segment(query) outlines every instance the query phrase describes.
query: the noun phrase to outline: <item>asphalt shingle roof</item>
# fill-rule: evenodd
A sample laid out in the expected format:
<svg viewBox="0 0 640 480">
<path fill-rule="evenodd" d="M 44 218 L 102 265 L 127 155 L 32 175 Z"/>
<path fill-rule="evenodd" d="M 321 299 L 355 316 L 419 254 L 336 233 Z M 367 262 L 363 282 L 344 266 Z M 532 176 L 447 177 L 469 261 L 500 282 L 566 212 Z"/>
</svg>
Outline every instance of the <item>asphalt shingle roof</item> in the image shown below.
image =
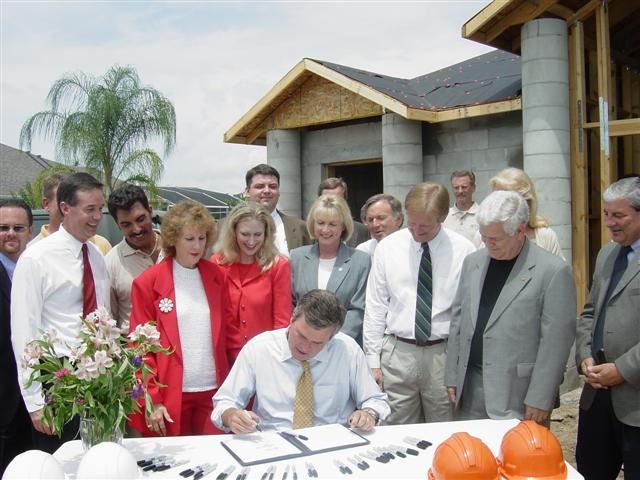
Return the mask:
<svg viewBox="0 0 640 480">
<path fill-rule="evenodd" d="M 518 97 L 521 93 L 521 65 L 519 56 L 499 50 L 495 50 L 434 72 L 411 79 L 393 77 L 319 60 L 315 61 L 352 79 L 368 86 L 411 107 L 427 110 L 438 110 L 505 100 Z"/>
</svg>

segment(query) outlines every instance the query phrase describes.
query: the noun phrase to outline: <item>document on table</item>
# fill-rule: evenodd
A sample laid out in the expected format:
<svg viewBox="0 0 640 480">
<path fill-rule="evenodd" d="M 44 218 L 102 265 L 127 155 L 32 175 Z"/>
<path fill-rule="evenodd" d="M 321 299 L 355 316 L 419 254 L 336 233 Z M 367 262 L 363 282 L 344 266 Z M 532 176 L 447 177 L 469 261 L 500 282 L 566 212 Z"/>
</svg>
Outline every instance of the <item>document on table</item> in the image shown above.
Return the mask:
<svg viewBox="0 0 640 480">
<path fill-rule="evenodd" d="M 234 438 L 220 442 L 223 446 L 241 465 L 245 466 L 287 459 L 330 451 L 367 445 L 369 441 L 357 433 L 340 424 L 332 424 L 315 427 L 293 430 L 263 433 L 259 432 L 245 435 L 236 435 Z"/>
</svg>

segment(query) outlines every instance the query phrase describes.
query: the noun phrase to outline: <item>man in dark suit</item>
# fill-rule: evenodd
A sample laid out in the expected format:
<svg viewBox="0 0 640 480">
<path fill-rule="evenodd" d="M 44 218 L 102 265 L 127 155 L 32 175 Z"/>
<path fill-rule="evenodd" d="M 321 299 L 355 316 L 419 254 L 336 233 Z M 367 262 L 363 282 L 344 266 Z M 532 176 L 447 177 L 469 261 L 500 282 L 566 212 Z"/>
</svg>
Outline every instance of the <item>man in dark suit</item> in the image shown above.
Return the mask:
<svg viewBox="0 0 640 480">
<path fill-rule="evenodd" d="M 638 253 L 640 249 L 640 177 L 618 179 L 603 192 L 605 225 L 609 230 L 613 241 L 602 247 L 597 258 L 592 285 L 582 313 L 578 319 L 576 349 L 576 364 L 585 381 L 580 402 L 576 455 L 578 471 L 587 479 L 607 480 L 616 478 L 623 463 L 625 479 L 640 479 L 640 316 L 640 266 Z"/>
<path fill-rule="evenodd" d="M 271 214 L 276 226 L 276 234 L 275 243 L 280 253 L 288 257 L 291 250 L 300 246 L 312 244 L 311 239 L 304 221 L 284 214 L 276 209 L 280 194 L 280 174 L 274 167 L 264 164 L 259 164 L 247 171 L 245 177 L 246 183 L 245 194 L 247 198 L 264 206 Z"/>
<path fill-rule="evenodd" d="M 19 199 L 14 198 L 0 200 L 0 366 L 0 478 L 7 466 L 16 455 L 32 448 L 31 433 L 31 421 L 23 400 L 18 382 L 17 368 L 11 341 L 10 311 L 11 283 L 15 266 L 19 257 L 26 248 L 28 242 L 31 238 L 33 218 L 31 210 L 25 202 Z"/>
<path fill-rule="evenodd" d="M 445 380 L 450 402 L 456 407 L 454 418 L 463 420 L 484 419 L 527 419 L 547 425 L 575 336 L 576 290 L 570 266 L 556 256 L 544 250 L 528 239 L 526 233 L 529 211 L 526 201 L 520 194 L 510 191 L 497 191 L 490 194 L 481 204 L 476 215 L 485 248 L 468 255 L 463 264 L 460 283 L 453 304 L 445 373 Z"/>
<path fill-rule="evenodd" d="M 348 199 L 348 188 L 346 183 L 341 177 L 329 177 L 322 181 L 318 187 L 318 196 L 332 194 L 342 197 L 346 202 Z M 347 245 L 354 248 L 366 241 L 370 239 L 369 230 L 367 226 L 353 218 L 353 232 L 350 238 L 346 242 Z"/>
</svg>

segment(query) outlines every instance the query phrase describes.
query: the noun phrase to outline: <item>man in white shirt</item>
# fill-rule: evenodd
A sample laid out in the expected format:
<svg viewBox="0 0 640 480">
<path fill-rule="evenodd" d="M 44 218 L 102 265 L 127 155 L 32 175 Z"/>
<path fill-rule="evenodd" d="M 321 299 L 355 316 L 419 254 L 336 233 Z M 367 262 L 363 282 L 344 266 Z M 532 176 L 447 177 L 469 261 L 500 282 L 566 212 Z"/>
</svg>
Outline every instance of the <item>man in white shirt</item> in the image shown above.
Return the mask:
<svg viewBox="0 0 640 480">
<path fill-rule="evenodd" d="M 370 233 L 371 239 L 359 244 L 356 248 L 372 256 L 379 241 L 402 227 L 404 220 L 401 202 L 390 194 L 377 194 L 372 196 L 366 201 L 361 210 L 361 217 L 363 222 L 368 228 Z"/>
<path fill-rule="evenodd" d="M 306 363 L 310 371 L 313 392 L 312 425 L 320 425 L 338 423 L 368 431 L 380 420 L 384 420 L 390 412 L 387 397 L 376 384 L 366 363 L 363 352 L 353 339 L 339 331 L 345 319 L 346 311 L 334 293 L 316 289 L 305 294 L 295 308 L 289 328 L 265 332 L 253 338 L 243 347 L 228 376 L 213 398 L 214 408 L 212 419 L 217 427 L 237 433 L 249 433 L 255 431 L 257 426 L 291 429 L 293 424 L 297 389 Z M 254 395 L 253 411 L 243 410 Z"/>
<path fill-rule="evenodd" d="M 476 189 L 475 176 L 472 171 L 464 170 L 452 172 L 450 179 L 455 198 L 455 202 L 451 208 L 445 221 L 444 226 L 459 233 L 468 239 L 473 242 L 478 230 L 478 224 L 476 218 L 478 208 L 478 204 L 472 200 Z"/>
<path fill-rule="evenodd" d="M 449 209 L 449 194 L 445 187 L 436 183 L 421 183 L 411 188 L 404 201 L 409 228 L 400 230 L 386 237 L 376 248 L 368 281 L 363 331 L 366 358 L 377 382 L 388 394 L 392 412 L 388 420 L 391 425 L 451 420 L 451 412 L 444 383 L 444 369 L 452 303 L 458 284 L 463 259 L 476 248 L 463 236 L 441 226 Z M 423 258 L 430 257 L 431 298 L 429 302 L 430 316 L 429 329 L 418 328 L 417 315 L 417 301 L 426 302 L 425 294 L 417 295 Z"/>
<path fill-rule="evenodd" d="M 98 248 L 88 240 L 95 235 L 102 216 L 104 201 L 101 183 L 89 174 L 82 172 L 69 175 L 59 185 L 57 195 L 58 205 L 64 220 L 58 230 L 26 250 L 19 259 L 14 273 L 11 301 L 11 322 L 13 350 L 19 365 L 27 342 L 40 337 L 42 331 L 55 330 L 59 341 L 56 345 L 56 351 L 62 355 L 70 355 L 69 345 L 74 343 L 81 325 L 83 310 L 83 245 L 87 244 L 88 256 L 94 280 L 97 307 L 109 308 L 108 279 L 104 259 Z M 29 375 L 26 370 L 22 370 L 21 387 L 23 397 L 33 425 L 36 431 L 34 440 L 37 448 L 52 453 L 63 443 L 74 438 L 78 430 L 77 422 L 71 422 L 65 426 L 60 438 L 55 436 L 51 426 L 44 422 L 42 409 L 44 402 L 40 385 L 36 381 L 28 390 L 23 386 Z"/>
<path fill-rule="evenodd" d="M 131 286 L 134 279 L 147 268 L 157 263 L 160 256 L 161 246 L 160 233 L 153 230 L 152 215 L 152 210 L 145 192 L 141 187 L 133 185 L 126 185 L 111 192 L 108 201 L 108 208 L 110 213 L 123 235 L 123 240 L 112 249 L 105 257 L 110 285 L 110 302 L 112 316 L 124 330 L 128 330 L 129 318 L 131 311 Z"/>
<path fill-rule="evenodd" d="M 276 227 L 275 243 L 280 253 L 288 257 L 291 250 L 300 246 L 312 244 L 305 221 L 284 214 L 276 209 L 280 194 L 279 190 L 280 184 L 280 174 L 275 168 L 266 164 L 260 164 L 247 171 L 245 176 L 246 184 L 245 195 L 248 199 L 261 204 L 270 212 Z"/>
<path fill-rule="evenodd" d="M 59 209 L 56 199 L 58 186 L 69 174 L 68 172 L 55 172 L 44 179 L 42 183 L 43 196 L 41 200 L 43 209 L 49 214 L 49 224 L 42 225 L 40 231 L 28 244 L 29 247 L 58 230 L 62 222 L 62 215 Z M 89 239 L 90 242 L 96 245 L 104 256 L 113 248 L 107 238 L 97 234 Z"/>
</svg>

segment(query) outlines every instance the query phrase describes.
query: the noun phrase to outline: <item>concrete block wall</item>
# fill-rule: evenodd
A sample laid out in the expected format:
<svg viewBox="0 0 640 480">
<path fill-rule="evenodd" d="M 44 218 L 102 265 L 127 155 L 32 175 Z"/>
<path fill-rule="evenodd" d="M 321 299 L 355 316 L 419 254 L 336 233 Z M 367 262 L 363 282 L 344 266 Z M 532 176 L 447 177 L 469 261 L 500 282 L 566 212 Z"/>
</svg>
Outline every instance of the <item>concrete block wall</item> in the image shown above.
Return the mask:
<svg viewBox="0 0 640 480">
<path fill-rule="evenodd" d="M 322 168 L 323 164 L 345 161 L 364 160 L 373 160 L 382 158 L 382 144 L 381 123 L 379 120 L 366 123 L 302 132 L 301 137 L 302 176 L 301 182 L 303 213 L 301 218 L 306 218 L 306 214 L 316 197 L 318 186 L 322 179 Z"/>
<path fill-rule="evenodd" d="M 512 167 L 522 168 L 523 163 L 522 136 L 522 119 L 521 112 L 509 112 L 489 116 L 463 119 L 436 124 L 423 124 L 423 149 L 424 181 L 436 181 L 448 187 L 453 204 L 453 194 L 449 181 L 451 173 L 456 170 L 471 170 L 475 173 L 477 187 L 474 198 L 478 203 L 489 193 L 488 180 L 503 168 Z"/>
</svg>

